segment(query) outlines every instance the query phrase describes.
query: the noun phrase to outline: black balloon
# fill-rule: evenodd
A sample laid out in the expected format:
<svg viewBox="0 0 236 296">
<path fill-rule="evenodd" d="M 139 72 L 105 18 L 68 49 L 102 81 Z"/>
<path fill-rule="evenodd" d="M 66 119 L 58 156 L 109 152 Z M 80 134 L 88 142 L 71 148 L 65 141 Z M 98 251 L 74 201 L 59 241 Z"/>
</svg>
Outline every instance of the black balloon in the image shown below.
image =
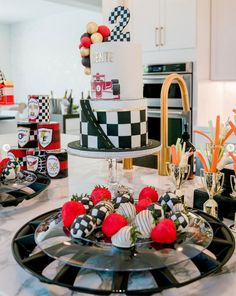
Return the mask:
<svg viewBox="0 0 236 296">
<path fill-rule="evenodd" d="M 82 61 L 82 65 L 86 67 L 90 68 L 90 57 L 83 57 L 81 63 Z"/>
<path fill-rule="evenodd" d="M 84 37 L 89 37 L 90 39 L 91 34 L 87 33 L 83 33 L 80 38 L 80 40 Z"/>
</svg>

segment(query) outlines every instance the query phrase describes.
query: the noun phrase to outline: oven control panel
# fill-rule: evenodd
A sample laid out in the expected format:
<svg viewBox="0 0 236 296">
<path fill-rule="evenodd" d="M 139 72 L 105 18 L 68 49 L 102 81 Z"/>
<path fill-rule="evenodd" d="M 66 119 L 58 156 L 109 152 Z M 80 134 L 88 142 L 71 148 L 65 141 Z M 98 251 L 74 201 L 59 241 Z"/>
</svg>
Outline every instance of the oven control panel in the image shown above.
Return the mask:
<svg viewBox="0 0 236 296">
<path fill-rule="evenodd" d="M 189 63 L 185 63 L 167 64 L 159 64 L 145 65 L 144 68 L 144 74 L 161 74 L 174 73 L 172 72 L 179 73 L 192 73 L 192 62 L 187 62 Z"/>
</svg>

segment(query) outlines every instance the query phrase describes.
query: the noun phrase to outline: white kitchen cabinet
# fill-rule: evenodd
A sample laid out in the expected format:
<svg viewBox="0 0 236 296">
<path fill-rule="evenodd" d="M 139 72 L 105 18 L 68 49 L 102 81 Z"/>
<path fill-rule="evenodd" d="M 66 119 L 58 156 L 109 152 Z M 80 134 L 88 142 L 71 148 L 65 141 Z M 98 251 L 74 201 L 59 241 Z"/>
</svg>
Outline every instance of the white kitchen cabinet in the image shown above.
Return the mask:
<svg viewBox="0 0 236 296">
<path fill-rule="evenodd" d="M 211 3 L 212 22 L 211 27 L 211 71 L 210 76 L 211 80 L 236 80 L 236 19 L 235 15 L 236 7 L 236 0 L 212 0 Z"/>
<path fill-rule="evenodd" d="M 139 0 L 133 0 L 131 8 L 132 10 L 132 27 L 131 32 L 132 40 L 141 43 L 144 51 L 168 50 L 171 49 L 181 49 L 194 48 L 196 45 L 196 0 L 145 0 L 147 1 Z"/>
</svg>

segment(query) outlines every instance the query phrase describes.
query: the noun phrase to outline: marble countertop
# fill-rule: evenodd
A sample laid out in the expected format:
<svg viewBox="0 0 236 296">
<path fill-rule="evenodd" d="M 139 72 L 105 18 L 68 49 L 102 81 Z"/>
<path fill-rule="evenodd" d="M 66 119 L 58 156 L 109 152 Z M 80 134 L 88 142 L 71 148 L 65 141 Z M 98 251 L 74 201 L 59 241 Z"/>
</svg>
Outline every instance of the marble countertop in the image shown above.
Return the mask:
<svg viewBox="0 0 236 296">
<path fill-rule="evenodd" d="M 40 195 L 31 200 L 25 201 L 15 207 L 0 208 L 0 296 L 41 296 L 52 295 L 58 296 L 81 295 L 87 295 L 89 294 L 76 293 L 64 288 L 53 285 L 49 285 L 42 283 L 19 266 L 14 259 L 11 250 L 11 242 L 13 237 L 19 228 L 32 219 L 39 215 L 62 206 L 63 203 L 68 200 L 73 193 L 90 193 L 95 184 L 99 184 L 106 185 L 108 177 L 108 164 L 106 160 L 100 159 L 91 159 L 78 157 L 69 155 L 69 177 L 65 179 L 52 180 L 51 185 Z M 159 294 L 165 296 L 190 295 L 194 296 L 205 295 L 213 296 L 234 295 L 236 290 L 236 258 L 235 253 L 219 274 L 205 278 L 199 281 L 178 289 L 172 289 L 166 290 Z M 142 187 L 146 185 L 151 185 L 159 188 L 160 194 L 171 189 L 172 185 L 168 177 L 164 177 L 158 176 L 156 170 L 138 167 L 135 167 L 131 170 L 123 170 L 120 163 L 118 166 L 118 179 L 121 184 L 127 185 L 133 188 L 136 196 Z M 183 188 L 185 195 L 185 199 L 188 205 L 192 205 L 193 190 L 201 186 L 200 180 L 196 177 L 194 180 L 186 182 Z M 0 135 L 0 148 L 5 144 L 16 145 L 16 135 L 12 134 L 7 136 Z M 62 135 L 62 146 L 66 147 L 68 142 L 77 140 L 77 136 Z"/>
</svg>

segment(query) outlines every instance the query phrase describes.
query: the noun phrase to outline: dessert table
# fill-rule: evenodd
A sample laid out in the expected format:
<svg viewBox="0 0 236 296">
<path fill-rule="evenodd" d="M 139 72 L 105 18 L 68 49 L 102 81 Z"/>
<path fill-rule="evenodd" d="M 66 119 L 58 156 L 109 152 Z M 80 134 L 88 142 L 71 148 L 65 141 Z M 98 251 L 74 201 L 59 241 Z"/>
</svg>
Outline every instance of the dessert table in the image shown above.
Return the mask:
<svg viewBox="0 0 236 296">
<path fill-rule="evenodd" d="M 0 296 L 30 296 L 34 295 L 39 296 L 53 295 L 57 296 L 82 295 L 87 295 L 89 294 L 77 293 L 58 286 L 41 283 L 38 279 L 27 272 L 18 265 L 13 256 L 11 249 L 11 243 L 14 236 L 18 229 L 35 217 L 54 209 L 61 207 L 64 202 L 68 200 L 72 194 L 90 193 L 95 184 L 107 185 L 107 161 L 103 159 L 91 159 L 69 155 L 69 177 L 64 179 L 53 180 L 48 188 L 38 196 L 30 200 L 25 200 L 16 207 L 0 207 Z M 189 295 L 195 296 L 204 295 L 214 296 L 231 295 L 235 295 L 236 285 L 236 256 L 235 253 L 223 268 L 222 272 L 212 276 L 207 277 L 181 288 L 175 288 L 163 291 L 160 295 L 166 296 Z M 121 164 L 118 164 L 118 178 L 121 184 L 127 185 L 133 188 L 136 197 L 141 188 L 146 185 L 152 185 L 158 188 L 160 194 L 171 189 L 172 185 L 168 177 L 158 176 L 156 170 L 134 166 L 133 170 L 122 170 Z M 193 192 L 195 188 L 201 187 L 201 182 L 197 176 L 195 179 L 187 182 L 182 186 L 187 204 L 191 207 Z M 17 139 L 16 134 L 0 135 L 0 148 L 5 144 L 16 145 Z M 66 148 L 69 142 L 78 140 L 78 136 L 66 135 L 62 135 L 62 147 Z M 183 278 L 188 277 L 188 274 L 181 273 L 180 269 L 179 276 Z M 97 282 L 91 277 L 91 286 Z M 232 221 L 224 221 L 228 224 L 232 224 Z M 140 286 L 142 283 L 144 279 L 140 278 Z"/>
</svg>

